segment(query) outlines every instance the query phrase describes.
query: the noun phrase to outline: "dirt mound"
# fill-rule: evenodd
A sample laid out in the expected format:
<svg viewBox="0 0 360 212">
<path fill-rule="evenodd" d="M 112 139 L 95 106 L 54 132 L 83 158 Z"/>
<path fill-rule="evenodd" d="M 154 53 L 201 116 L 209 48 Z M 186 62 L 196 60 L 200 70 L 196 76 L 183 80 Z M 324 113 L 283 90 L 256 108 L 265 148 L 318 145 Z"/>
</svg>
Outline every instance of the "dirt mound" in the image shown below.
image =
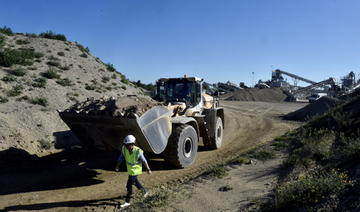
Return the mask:
<svg viewBox="0 0 360 212">
<path fill-rule="evenodd" d="M 333 98 L 324 96 L 318 100 L 313 103 L 309 104 L 306 106 L 296 111 L 290 113 L 284 116 L 284 119 L 289 120 L 302 121 L 306 121 L 310 119 L 315 116 L 323 114 L 328 111 L 335 107 L 339 102 L 340 104 L 340 100 Z"/>
<path fill-rule="evenodd" d="M 147 98 L 135 96 L 126 96 L 117 98 L 112 97 L 104 97 L 99 99 L 89 98 L 85 101 L 81 103 L 78 103 L 64 111 L 70 113 L 83 114 L 96 115 L 101 115 L 115 117 L 126 117 L 133 118 L 140 116 L 148 110 L 157 105 L 161 105 L 161 104 L 153 100 Z"/>
<path fill-rule="evenodd" d="M 288 97 L 284 92 L 284 91 L 279 88 L 269 88 L 261 89 L 255 88 L 252 88 L 248 89 L 244 89 L 240 90 L 227 94 L 221 97 L 225 100 L 236 101 L 254 101 L 273 102 L 281 102 L 285 101 Z"/>
<path fill-rule="evenodd" d="M 63 140 L 68 143 L 76 140 L 65 123 L 59 117 L 57 110 L 63 110 L 78 102 L 82 102 L 91 97 L 98 99 L 105 96 L 123 97 L 129 95 L 143 95 L 143 90 L 137 88 L 110 64 L 105 64 L 98 58 L 92 55 L 89 50 L 75 42 L 65 41 L 15 34 L 10 36 L 0 33 L 0 39 L 2 43 L 0 47 L 0 151 L 8 149 L 12 147 L 24 150 L 32 154 L 43 155 L 53 152 L 59 151 L 55 146 Z"/>
</svg>

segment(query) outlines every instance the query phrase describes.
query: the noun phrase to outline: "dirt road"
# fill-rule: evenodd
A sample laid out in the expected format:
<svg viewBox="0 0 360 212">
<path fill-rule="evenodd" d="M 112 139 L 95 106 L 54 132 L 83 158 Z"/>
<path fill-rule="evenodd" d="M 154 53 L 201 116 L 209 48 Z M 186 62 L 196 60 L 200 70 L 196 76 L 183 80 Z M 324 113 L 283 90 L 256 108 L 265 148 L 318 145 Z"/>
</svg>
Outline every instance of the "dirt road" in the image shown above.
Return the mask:
<svg viewBox="0 0 360 212">
<path fill-rule="evenodd" d="M 124 169 L 120 174 L 113 171 L 116 155 L 112 153 L 98 152 L 92 152 L 81 150 L 57 153 L 53 155 L 28 161 L 3 168 L 0 175 L 0 210 L 13 211 L 45 210 L 58 211 L 82 211 L 88 206 L 95 206 L 100 202 L 106 201 L 110 204 L 115 204 L 114 200 L 125 193 L 125 184 L 128 176 Z M 174 180 L 188 178 L 196 175 L 207 167 L 219 163 L 225 158 L 235 153 L 241 152 L 254 146 L 272 139 L 299 125 L 293 122 L 282 121 L 279 116 L 306 106 L 303 104 L 255 102 L 223 102 L 226 118 L 225 124 L 224 145 L 219 151 L 205 151 L 200 144 L 198 157 L 194 165 L 188 169 L 173 170 L 161 159 L 154 157 L 149 159 L 153 174 L 149 176 L 144 174 L 139 178 L 147 188 Z"/>
</svg>

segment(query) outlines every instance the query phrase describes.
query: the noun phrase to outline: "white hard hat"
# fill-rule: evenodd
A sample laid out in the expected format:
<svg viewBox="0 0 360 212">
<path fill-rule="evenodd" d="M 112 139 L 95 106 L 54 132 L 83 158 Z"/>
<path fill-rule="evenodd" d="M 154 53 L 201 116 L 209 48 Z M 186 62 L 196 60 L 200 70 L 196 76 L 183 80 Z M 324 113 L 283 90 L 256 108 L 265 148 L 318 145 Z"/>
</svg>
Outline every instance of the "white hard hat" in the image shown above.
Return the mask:
<svg viewBox="0 0 360 212">
<path fill-rule="evenodd" d="M 130 144 L 135 144 L 136 138 L 132 135 L 127 135 L 124 139 L 124 143 L 125 145 Z"/>
</svg>

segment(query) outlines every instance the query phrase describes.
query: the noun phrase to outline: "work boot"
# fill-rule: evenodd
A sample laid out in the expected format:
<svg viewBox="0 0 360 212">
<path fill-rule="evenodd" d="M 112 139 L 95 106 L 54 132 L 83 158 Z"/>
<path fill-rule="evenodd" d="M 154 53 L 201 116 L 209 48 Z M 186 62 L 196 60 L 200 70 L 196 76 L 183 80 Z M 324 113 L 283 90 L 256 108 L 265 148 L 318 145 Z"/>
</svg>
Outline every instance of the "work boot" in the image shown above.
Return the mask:
<svg viewBox="0 0 360 212">
<path fill-rule="evenodd" d="M 145 192 L 143 196 L 145 199 L 148 195 L 149 197 L 149 192 Z"/>
<path fill-rule="evenodd" d="M 149 194 L 145 189 L 141 189 L 142 193 L 143 193 L 143 197 L 146 198 Z"/>
<path fill-rule="evenodd" d="M 127 202 L 125 202 L 125 203 L 120 205 L 120 208 L 124 208 L 130 206 L 131 204 Z"/>
</svg>

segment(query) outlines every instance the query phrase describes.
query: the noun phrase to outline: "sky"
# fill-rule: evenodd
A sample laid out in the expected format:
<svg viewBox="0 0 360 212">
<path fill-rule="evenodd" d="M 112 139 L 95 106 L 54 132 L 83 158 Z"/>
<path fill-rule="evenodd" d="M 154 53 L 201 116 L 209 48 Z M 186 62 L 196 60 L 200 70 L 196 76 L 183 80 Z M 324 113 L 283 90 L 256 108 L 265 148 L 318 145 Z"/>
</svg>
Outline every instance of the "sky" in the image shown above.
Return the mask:
<svg viewBox="0 0 360 212">
<path fill-rule="evenodd" d="M 42 0 L 0 0 L 0 27 L 5 26 L 10 27 L 14 32 L 37 33 L 51 31 L 65 35 L 69 41 L 76 41 L 89 48 L 92 53 L 106 63 L 112 63 L 118 71 L 126 75 L 131 80 L 150 84 L 163 77 L 198 76 L 211 83 L 230 81 L 234 83 L 244 82 L 248 85 L 252 85 L 260 79 L 269 80 L 273 69 L 280 69 L 314 81 L 319 81 L 332 77 L 339 79 L 352 71 L 360 75 L 360 1 L 356 0 L 102 0 L 64 0 L 60 1 Z"/>
</svg>

